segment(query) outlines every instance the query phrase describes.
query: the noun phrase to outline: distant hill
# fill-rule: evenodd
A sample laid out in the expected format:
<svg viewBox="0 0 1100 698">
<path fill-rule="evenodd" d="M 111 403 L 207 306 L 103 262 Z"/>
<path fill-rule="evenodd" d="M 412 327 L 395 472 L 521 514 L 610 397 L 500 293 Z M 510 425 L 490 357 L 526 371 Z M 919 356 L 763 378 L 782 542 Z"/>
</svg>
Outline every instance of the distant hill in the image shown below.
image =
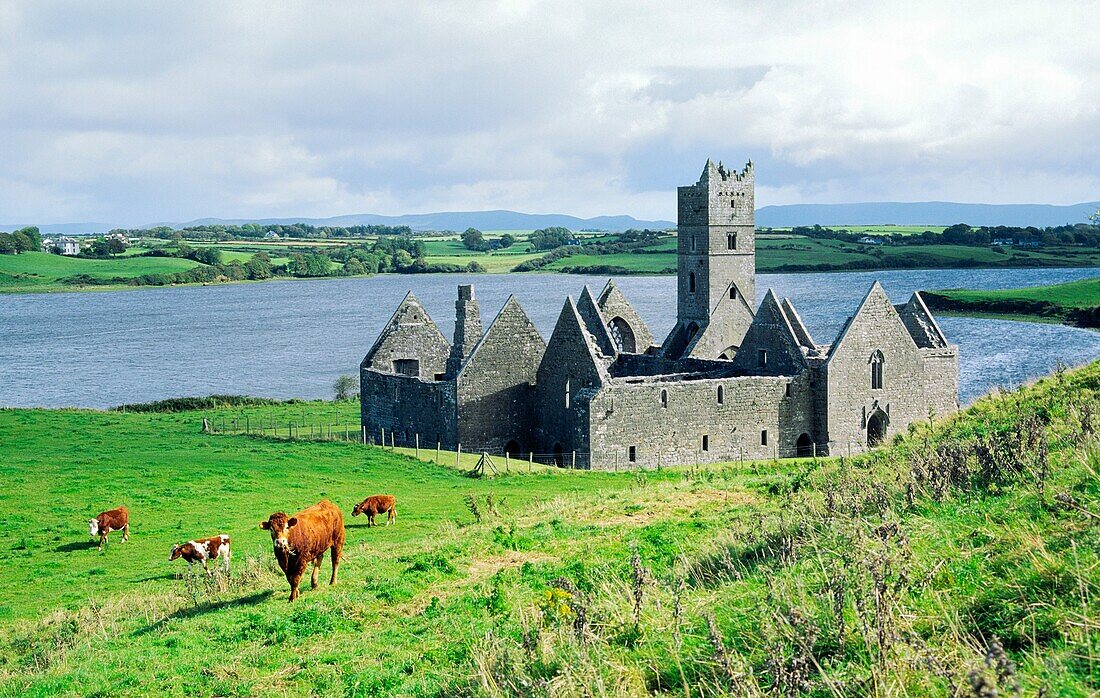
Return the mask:
<svg viewBox="0 0 1100 698">
<path fill-rule="evenodd" d="M 1100 206 L 1100 202 L 1083 203 L 1063 206 L 1039 204 L 978 204 L 943 202 L 877 202 L 845 204 L 802 204 L 767 206 L 757 210 L 756 225 L 764 227 L 784 227 L 819 224 L 824 226 L 893 224 L 943 226 L 961 223 L 975 225 L 1052 226 L 1085 222 Z M 529 230 L 554 226 L 566 227 L 573 230 L 592 229 L 621 231 L 631 228 L 665 229 L 675 227 L 674 222 L 663 220 L 642 220 L 626 215 L 585 218 L 562 214 L 530 214 L 504 210 L 445 212 L 391 216 L 372 214 L 354 214 L 323 218 L 300 218 L 234 219 L 204 218 L 182 223 L 159 223 L 142 226 L 148 228 L 160 225 L 182 227 L 206 224 L 281 223 L 304 223 L 317 226 L 380 225 L 407 225 L 415 230 L 464 230 L 469 227 L 485 230 Z M 127 227 L 101 223 L 38 224 L 43 233 L 62 234 L 101 233 L 113 227 Z M 11 231 L 28 224 L 0 224 L 0 231 Z"/>
<path fill-rule="evenodd" d="M 484 230 L 529 230 L 557 226 L 578 230 L 587 228 L 618 231 L 633 228 L 665 229 L 676 226 L 672 221 L 643 221 L 627 215 L 581 218 L 563 214 L 531 214 L 502 210 L 491 211 L 445 212 L 388 216 L 373 214 L 355 214 L 324 218 L 221 219 L 205 218 L 181 224 L 168 224 L 177 227 L 212 224 L 274 223 L 278 224 L 301 223 L 318 226 L 383 225 L 397 226 L 406 225 L 415 230 L 451 230 L 460 231 L 472 227 Z"/>
<path fill-rule="evenodd" d="M 762 227 L 784 227 L 819 224 L 825 226 L 850 225 L 880 225 L 884 224 L 945 226 L 960 223 L 991 226 L 997 225 L 1046 227 L 1088 222 L 1088 216 L 1095 213 L 1100 206 L 1100 202 L 1084 203 L 1062 206 L 1038 204 L 978 204 L 943 202 L 913 202 L 909 203 L 882 202 L 878 203 L 832 204 L 800 204 L 762 207 L 756 211 L 756 224 Z"/>
</svg>

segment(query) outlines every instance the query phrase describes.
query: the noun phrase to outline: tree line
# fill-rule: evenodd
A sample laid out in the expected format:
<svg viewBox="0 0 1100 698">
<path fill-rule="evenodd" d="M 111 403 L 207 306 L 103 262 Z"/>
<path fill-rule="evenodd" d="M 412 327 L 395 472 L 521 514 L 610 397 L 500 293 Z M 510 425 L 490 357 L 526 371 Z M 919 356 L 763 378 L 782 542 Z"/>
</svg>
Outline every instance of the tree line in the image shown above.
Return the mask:
<svg viewBox="0 0 1100 698">
<path fill-rule="evenodd" d="M 895 244 L 914 245 L 941 245 L 988 246 L 995 240 L 1011 240 L 1012 244 L 1035 242 L 1045 245 L 1079 245 L 1100 248 L 1100 219 L 1094 224 L 1081 223 L 1070 225 L 1048 227 L 992 226 L 973 226 L 963 223 L 952 225 L 939 232 L 929 230 L 918 234 L 893 233 L 885 235 L 876 232 L 874 236 Z M 855 242 L 869 235 L 864 232 L 856 232 L 842 228 L 837 229 L 815 225 L 792 227 L 791 232 L 796 235 Z"/>
</svg>

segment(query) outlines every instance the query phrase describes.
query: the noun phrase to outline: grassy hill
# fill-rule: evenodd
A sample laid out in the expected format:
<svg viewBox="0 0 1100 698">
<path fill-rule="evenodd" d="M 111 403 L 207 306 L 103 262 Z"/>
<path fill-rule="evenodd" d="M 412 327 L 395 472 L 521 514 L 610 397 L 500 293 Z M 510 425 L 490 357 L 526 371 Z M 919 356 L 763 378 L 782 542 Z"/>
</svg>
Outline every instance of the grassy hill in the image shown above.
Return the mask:
<svg viewBox="0 0 1100 698">
<path fill-rule="evenodd" d="M 87 275 L 94 278 L 135 277 L 144 275 L 185 271 L 200 264 L 192 260 L 168 257 L 126 257 L 102 260 L 77 258 L 39 252 L 28 252 L 16 255 L 0 255 L 0 291 L 57 290 L 67 287 L 57 281 L 68 276 Z"/>
<path fill-rule="evenodd" d="M 642 695 L 1012 695 L 1092 695 L 1100 690 L 1100 413 L 1100 363 L 1040 381 L 1020 392 L 991 395 L 956 417 L 917 428 L 870 456 L 624 473 L 585 473 L 542 469 L 477 481 L 454 469 L 359 444 L 200 434 L 199 419 L 339 423 L 354 419 L 354 406 L 313 403 L 165 414 L 0 410 L 0 521 L 4 529 L 0 608 L 0 695 Z M 259 521 L 278 508 L 290 512 L 328 496 L 347 512 L 358 498 L 383 491 L 398 496 L 398 525 L 370 529 L 351 517 L 339 585 L 308 590 L 291 606 Z M 234 571 L 231 580 L 189 583 L 166 557 L 171 543 L 221 531 L 233 535 Z M 86 534 L 87 517 L 123 502 L 132 509 L 133 539 L 98 554 Z"/>
<path fill-rule="evenodd" d="M 1048 322 L 1062 322 L 1087 327 L 1100 327 L 1100 276 L 1061 284 L 1014 289 L 982 290 L 951 289 L 924 293 L 926 300 L 932 308 L 949 313 Z"/>
</svg>

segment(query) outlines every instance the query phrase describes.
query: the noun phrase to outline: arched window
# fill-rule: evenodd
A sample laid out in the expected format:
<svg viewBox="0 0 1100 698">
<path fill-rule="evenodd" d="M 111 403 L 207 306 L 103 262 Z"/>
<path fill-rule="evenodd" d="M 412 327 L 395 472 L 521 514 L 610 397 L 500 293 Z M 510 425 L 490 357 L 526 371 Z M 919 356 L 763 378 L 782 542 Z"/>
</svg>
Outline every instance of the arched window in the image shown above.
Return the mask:
<svg viewBox="0 0 1100 698">
<path fill-rule="evenodd" d="M 614 344 L 619 352 L 634 353 L 637 351 L 636 340 L 634 333 L 630 326 L 623 318 L 616 316 L 608 323 L 608 329 Z"/>
<path fill-rule="evenodd" d="M 570 381 L 568 378 L 565 383 L 564 390 L 564 400 L 565 408 L 568 409 L 570 408 L 571 388 Z"/>
<path fill-rule="evenodd" d="M 694 272 L 689 272 L 689 293 L 696 293 L 696 278 Z"/>
<path fill-rule="evenodd" d="M 720 385 L 717 388 L 717 404 L 724 404 L 724 386 Z"/>
<path fill-rule="evenodd" d="M 732 299 L 736 299 L 737 297 L 737 291 L 736 287 L 732 284 L 729 288 L 729 298 Z"/>
<path fill-rule="evenodd" d="M 727 250 L 735 250 L 737 247 L 737 235 L 734 233 L 728 233 L 727 236 Z"/>
<path fill-rule="evenodd" d="M 884 362 L 884 356 L 880 350 L 875 350 L 872 354 L 869 360 L 870 370 L 871 389 L 882 389 L 884 382 L 883 378 Z"/>
<path fill-rule="evenodd" d="M 694 235 L 692 235 L 691 240 L 691 252 L 695 252 L 697 248 L 697 237 Z"/>
<path fill-rule="evenodd" d="M 660 394 L 660 398 L 661 404 L 663 408 L 667 408 L 668 404 L 668 393 L 666 389 L 662 389 Z"/>
</svg>

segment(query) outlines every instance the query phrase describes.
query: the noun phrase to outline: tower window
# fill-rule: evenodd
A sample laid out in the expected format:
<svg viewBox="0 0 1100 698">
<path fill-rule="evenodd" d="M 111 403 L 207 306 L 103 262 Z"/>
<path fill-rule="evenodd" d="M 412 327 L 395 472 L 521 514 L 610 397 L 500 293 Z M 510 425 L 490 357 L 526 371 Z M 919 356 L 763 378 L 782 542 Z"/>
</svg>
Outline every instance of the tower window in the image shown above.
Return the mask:
<svg viewBox="0 0 1100 698">
<path fill-rule="evenodd" d="M 761 430 L 760 441 L 761 446 L 768 446 L 768 429 Z"/>
<path fill-rule="evenodd" d="M 667 408 L 668 404 L 668 393 L 666 389 L 662 389 L 660 394 L 660 398 L 661 404 L 663 408 Z"/>
<path fill-rule="evenodd" d="M 729 289 L 729 298 L 732 299 L 736 299 L 737 297 L 737 290 L 735 286 L 731 285 Z"/>
<path fill-rule="evenodd" d="M 400 375 L 415 377 L 419 376 L 419 359 L 397 359 L 393 361 L 394 368 L 394 372 Z"/>
<path fill-rule="evenodd" d="M 791 384 L 786 382 L 785 387 L 785 397 L 791 397 L 792 391 Z"/>
<path fill-rule="evenodd" d="M 758 357 L 758 368 L 767 368 L 767 350 L 763 349 L 759 349 L 757 353 Z"/>
<path fill-rule="evenodd" d="M 695 235 L 692 235 L 691 240 L 691 252 L 695 252 L 697 248 L 697 239 Z"/>
<path fill-rule="evenodd" d="M 737 249 L 737 236 L 734 232 L 730 234 L 727 234 L 727 250 L 733 250 Z"/>
<path fill-rule="evenodd" d="M 570 381 L 568 378 L 565 383 L 564 390 L 564 400 L 565 408 L 568 409 L 570 408 L 571 398 L 571 388 Z"/>
<path fill-rule="evenodd" d="M 717 388 L 717 404 L 724 404 L 724 386 L 720 385 Z"/>
<path fill-rule="evenodd" d="M 876 350 L 871 356 L 869 361 L 871 373 L 871 389 L 883 389 L 883 379 L 884 357 L 880 350 Z"/>
<path fill-rule="evenodd" d="M 636 446 L 628 446 L 628 458 L 629 462 L 633 463 L 637 462 Z"/>
<path fill-rule="evenodd" d="M 689 293 L 696 293 L 696 278 L 694 272 L 689 272 Z"/>
</svg>

